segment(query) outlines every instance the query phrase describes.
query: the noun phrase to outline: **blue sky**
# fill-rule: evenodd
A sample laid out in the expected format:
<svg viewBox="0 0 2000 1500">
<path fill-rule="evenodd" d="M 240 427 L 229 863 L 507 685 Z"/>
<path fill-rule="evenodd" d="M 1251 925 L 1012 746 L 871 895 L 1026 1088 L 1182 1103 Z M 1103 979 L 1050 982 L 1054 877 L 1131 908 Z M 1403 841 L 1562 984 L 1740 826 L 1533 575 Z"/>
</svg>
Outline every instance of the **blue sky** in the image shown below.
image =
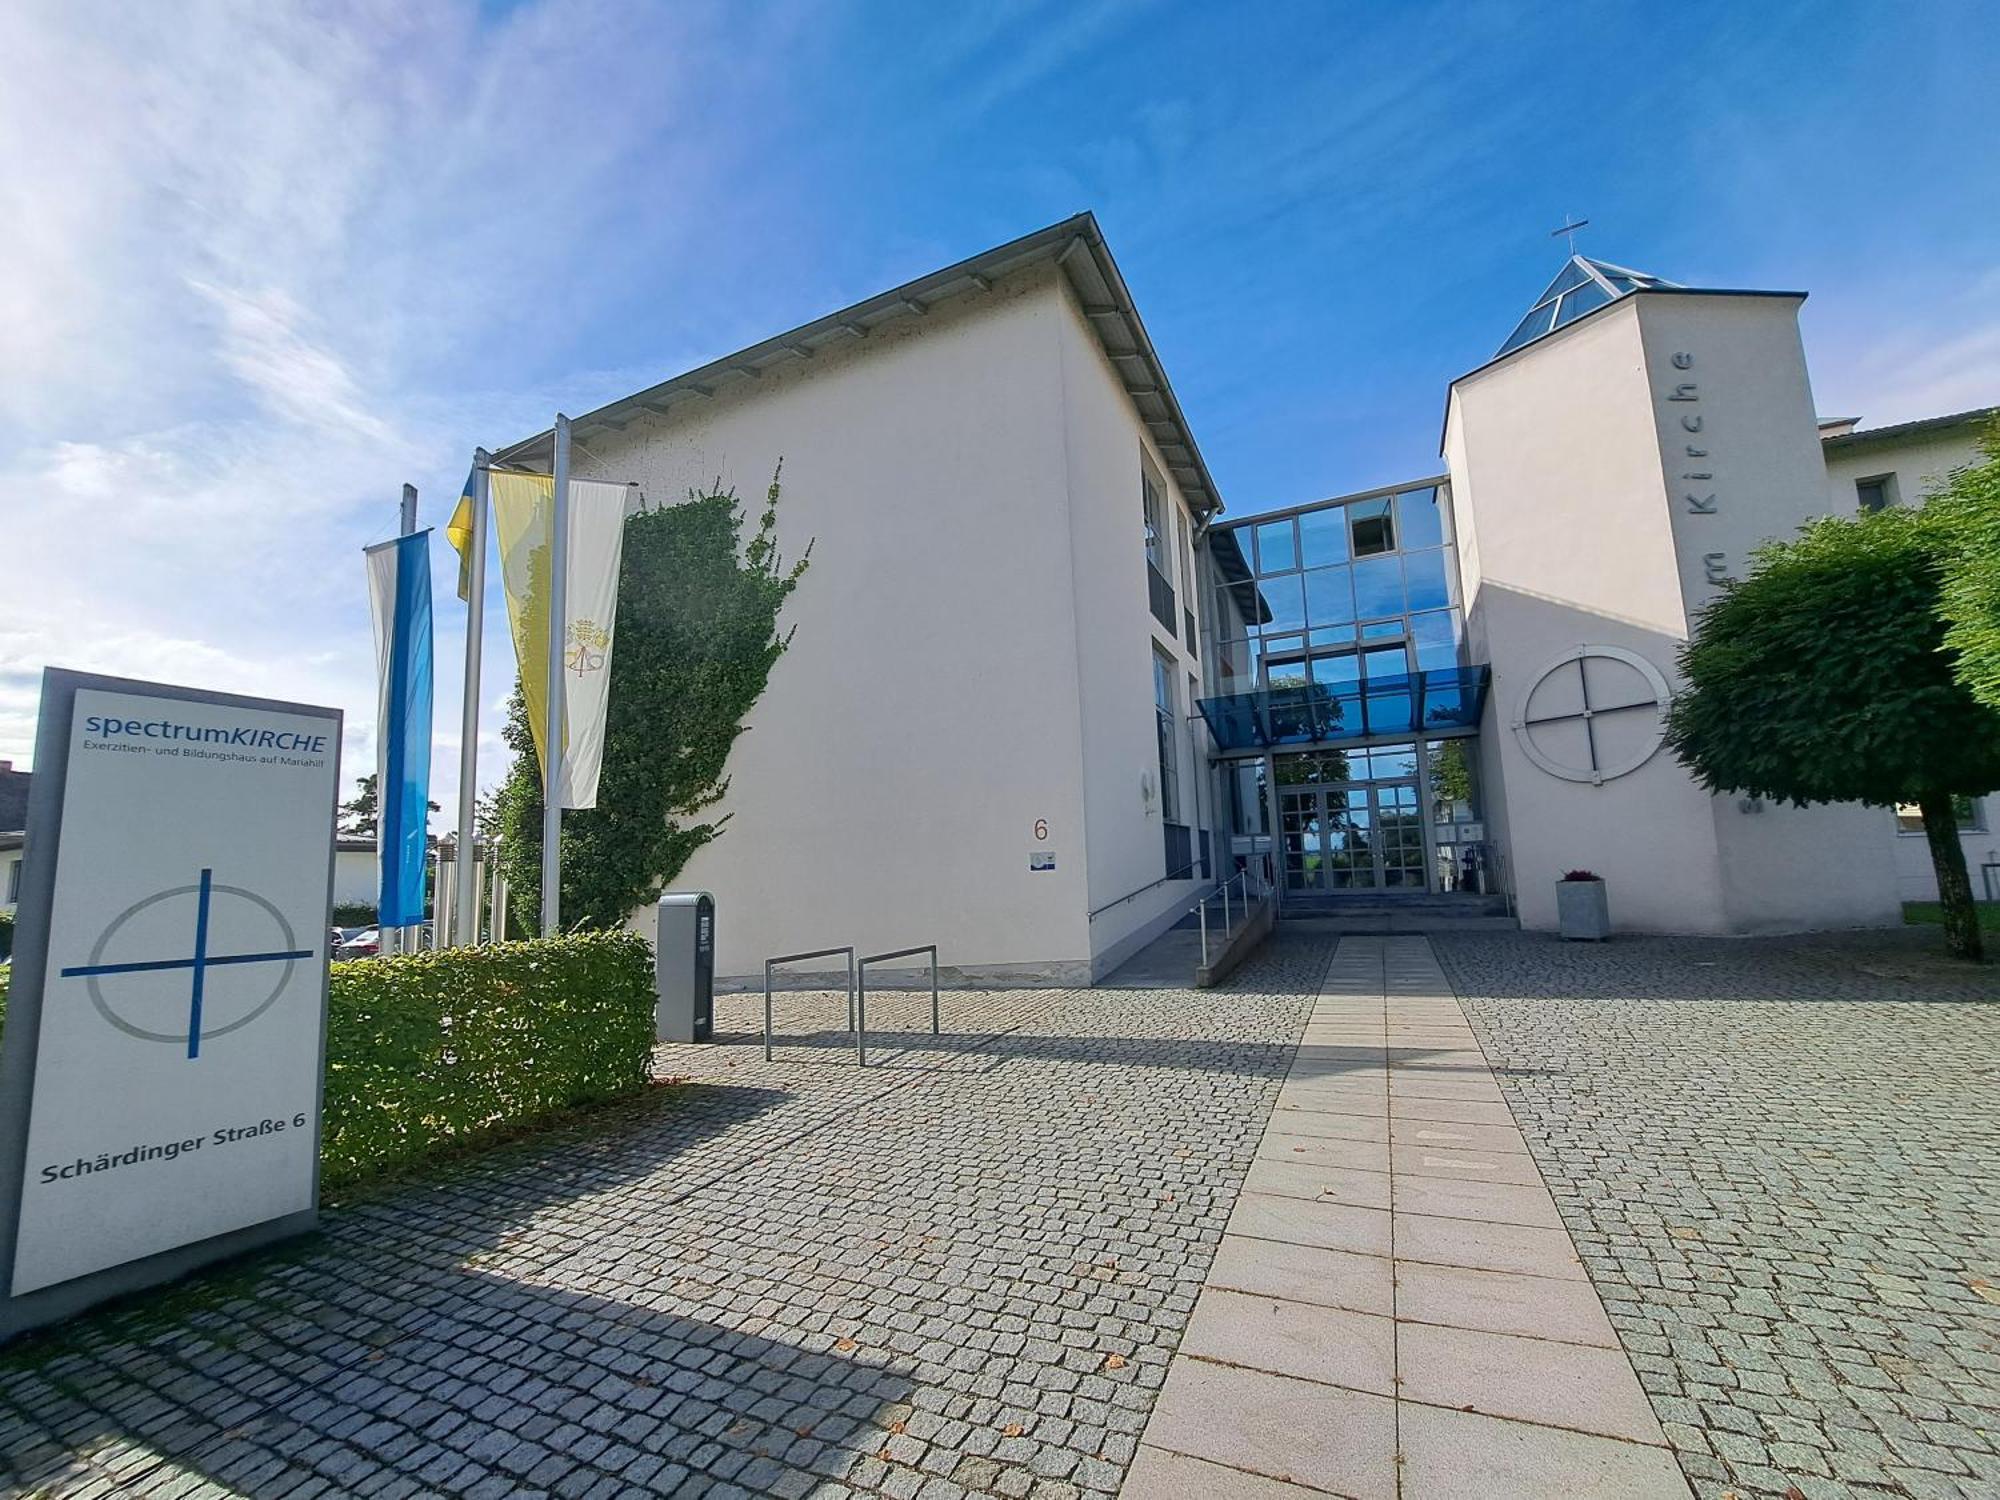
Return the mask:
<svg viewBox="0 0 2000 1500">
<path fill-rule="evenodd" d="M 1570 213 L 1590 218 L 1582 249 L 1690 284 L 1808 289 L 1804 326 L 1820 410 L 1886 423 L 2000 400 L 2000 39 L 1978 5 L 1228 5 L 1032 0 L 972 7 L 874 4 L 219 4 L 130 8 L 101 0 L 30 0 L 0 12 L 0 53 L 14 62 L 0 105 L 0 442 L 0 756 L 28 757 L 39 667 L 51 662 L 344 705 L 351 771 L 372 756 L 372 671 L 359 547 L 391 532 L 400 483 L 420 485 L 426 521 L 441 521 L 476 442 L 494 446 L 721 353 L 1086 207 L 1098 213 L 1232 512 L 1239 514 L 1433 471 L 1445 383 L 1490 355 L 1564 254 L 1548 231 Z M 450 798 L 458 685 L 440 670 L 438 790 Z M 441 587 L 439 655 L 456 661 L 458 623 Z"/>
</svg>

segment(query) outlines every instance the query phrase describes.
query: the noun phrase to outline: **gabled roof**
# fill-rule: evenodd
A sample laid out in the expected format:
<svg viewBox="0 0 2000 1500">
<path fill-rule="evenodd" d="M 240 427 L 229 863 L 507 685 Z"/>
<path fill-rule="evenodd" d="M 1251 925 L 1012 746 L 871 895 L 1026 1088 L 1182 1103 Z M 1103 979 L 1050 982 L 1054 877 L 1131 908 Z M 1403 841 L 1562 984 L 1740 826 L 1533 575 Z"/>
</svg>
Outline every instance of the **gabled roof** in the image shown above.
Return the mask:
<svg viewBox="0 0 2000 1500">
<path fill-rule="evenodd" d="M 1647 274 L 1573 254 L 1495 354 L 1504 355 L 1632 291 L 1673 288 L 1678 284 Z"/>
<path fill-rule="evenodd" d="M 622 429 L 645 413 L 663 413 L 712 398 L 721 389 L 753 383 L 767 370 L 797 365 L 828 349 L 864 339 L 881 327 L 925 316 L 932 305 L 948 297 L 987 290 L 994 279 L 1039 263 L 1053 263 L 1068 277 L 1089 322 L 1185 499 L 1201 514 L 1219 513 L 1224 507 L 1159 358 L 1093 214 L 1084 212 L 735 352 L 574 418 L 571 431 L 581 440 L 598 431 Z M 552 428 L 495 453 L 496 462 L 548 464 L 552 461 Z"/>
<path fill-rule="evenodd" d="M 2000 406 L 1989 406 L 1936 417 L 1915 420 L 1878 428 L 1841 432 L 1823 437 L 1823 450 L 1843 450 L 1851 448 L 1863 448 L 1877 444 L 1890 444 L 1909 439 L 1935 435 L 1957 428 L 1980 426 L 2000 418 Z"/>
</svg>

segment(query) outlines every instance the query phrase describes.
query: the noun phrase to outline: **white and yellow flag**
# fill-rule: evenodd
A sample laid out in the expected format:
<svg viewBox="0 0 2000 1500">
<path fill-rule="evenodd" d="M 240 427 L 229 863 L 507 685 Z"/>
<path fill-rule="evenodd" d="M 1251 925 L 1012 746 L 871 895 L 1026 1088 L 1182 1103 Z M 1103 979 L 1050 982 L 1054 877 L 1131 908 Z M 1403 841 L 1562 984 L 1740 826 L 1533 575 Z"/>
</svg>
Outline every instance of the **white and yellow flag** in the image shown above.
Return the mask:
<svg viewBox="0 0 2000 1500">
<path fill-rule="evenodd" d="M 562 632 L 565 732 L 562 767 L 562 807 L 587 809 L 596 805 L 605 733 L 623 532 L 628 500 L 627 485 L 574 479 L 569 486 L 565 627 Z M 549 617 L 546 581 L 552 531 L 552 476 L 491 471 L 490 493 L 510 622 L 526 706 L 540 762 L 546 768 L 546 694 Z"/>
</svg>

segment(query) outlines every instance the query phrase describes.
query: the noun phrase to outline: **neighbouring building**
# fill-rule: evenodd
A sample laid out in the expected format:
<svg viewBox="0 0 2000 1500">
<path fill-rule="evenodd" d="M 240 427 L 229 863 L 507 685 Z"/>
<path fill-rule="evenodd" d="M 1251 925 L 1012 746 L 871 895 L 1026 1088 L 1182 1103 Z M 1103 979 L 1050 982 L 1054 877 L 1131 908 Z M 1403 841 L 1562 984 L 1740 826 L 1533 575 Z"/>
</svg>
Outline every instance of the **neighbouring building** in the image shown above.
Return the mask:
<svg viewBox="0 0 2000 1500">
<path fill-rule="evenodd" d="M 15 770 L 11 760 L 0 759 L 0 912 L 12 912 L 17 905 L 21 878 L 27 801 L 33 773 Z"/>
<path fill-rule="evenodd" d="M 0 832 L 0 912 L 12 912 L 18 904 L 22 869 L 24 834 L 17 831 Z"/>
<path fill-rule="evenodd" d="M 19 831 L 26 827 L 26 811 L 33 773 L 15 770 L 11 760 L 0 759 L 0 833 Z"/>
<path fill-rule="evenodd" d="M 814 564 L 786 611 L 795 635 L 730 758 L 726 830 L 674 882 L 717 895 L 718 974 L 748 980 L 770 955 L 846 942 L 864 951 L 936 941 L 947 965 L 994 980 L 1080 982 L 1098 978 L 1184 915 L 1195 894 L 1243 863 L 1271 870 L 1289 911 L 1417 898 L 1505 904 L 1530 929 L 1553 925 L 1555 878 L 1581 865 L 1606 877 L 1618 926 L 1659 932 L 1738 932 L 1892 922 L 1916 885 L 1890 812 L 1853 806 L 1798 810 L 1702 792 L 1659 743 L 1690 616 L 1759 542 L 1876 494 L 1854 484 L 1892 476 L 1881 503 L 1908 503 L 1970 443 L 1975 418 L 1824 436 L 1814 412 L 1796 318 L 1803 293 L 1697 289 L 1574 256 L 1491 361 L 1450 384 L 1438 471 L 1386 488 L 1231 521 L 1096 219 L 1085 213 L 577 417 L 577 476 L 635 482 L 649 503 L 668 503 L 717 477 L 753 498 L 784 460 L 780 545 Z M 496 461 L 547 470 L 552 439 L 547 432 L 500 451 Z"/>
<path fill-rule="evenodd" d="M 336 835 L 332 895 L 333 906 L 375 906 L 379 892 L 380 857 L 374 836 L 357 836 L 341 833 Z"/>
<path fill-rule="evenodd" d="M 1873 429 L 1860 429 L 1856 419 L 1840 419 L 1821 423 L 1828 484 L 1828 508 L 1835 511 L 1872 510 L 1894 505 L 1918 505 L 1956 470 L 1980 458 L 1980 437 L 2000 416 L 2000 407 L 1991 407 Z M 2000 794 L 1962 800 L 1961 836 L 1975 897 L 2000 902 Z M 1916 807 L 1896 809 L 1896 866 L 1899 892 L 1904 900 L 1928 900 L 1936 897 L 1936 879 Z"/>
</svg>

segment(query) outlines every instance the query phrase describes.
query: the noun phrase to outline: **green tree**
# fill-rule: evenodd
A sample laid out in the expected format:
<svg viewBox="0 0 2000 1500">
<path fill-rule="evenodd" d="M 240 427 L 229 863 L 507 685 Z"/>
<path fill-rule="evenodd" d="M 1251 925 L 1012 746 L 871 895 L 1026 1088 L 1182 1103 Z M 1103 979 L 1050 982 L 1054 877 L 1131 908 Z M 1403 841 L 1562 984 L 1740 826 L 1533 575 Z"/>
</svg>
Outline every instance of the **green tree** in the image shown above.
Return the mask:
<svg viewBox="0 0 2000 1500">
<path fill-rule="evenodd" d="M 1435 801 L 1469 807 L 1472 802 L 1472 773 L 1464 739 L 1454 739 L 1441 742 L 1429 757 L 1430 790 Z"/>
<path fill-rule="evenodd" d="M 1941 612 L 1946 623 L 1945 644 L 1955 653 L 1959 678 L 1976 699 L 2000 712 L 2000 418 L 1994 419 L 1981 440 L 1982 460 L 1957 471 L 1926 500 L 1923 512 L 1938 541 L 1943 565 Z"/>
<path fill-rule="evenodd" d="M 1956 678 L 1938 612 L 1942 572 L 1933 536 L 1919 513 L 1896 509 L 1850 519 L 1826 517 L 1807 526 L 1797 539 L 1760 548 L 1751 573 L 1702 608 L 1680 664 L 1688 683 L 1669 713 L 1669 744 L 1707 788 L 1805 804 L 1844 801 L 1920 807 L 1944 910 L 1947 949 L 1957 957 L 1978 958 L 1981 947 L 1953 799 L 2000 788 L 2000 716 L 1976 701 Z"/>
<path fill-rule="evenodd" d="M 360 837 L 373 836 L 376 831 L 378 815 L 377 774 L 371 773 L 358 778 L 355 795 L 350 801 L 340 804 L 337 810 L 338 830 L 341 834 Z"/>
<path fill-rule="evenodd" d="M 377 773 L 370 773 L 357 778 L 355 796 L 348 802 L 338 805 L 337 814 L 340 834 L 357 837 L 371 837 L 376 834 L 379 809 Z M 437 802 L 429 801 L 428 812 L 437 813 L 441 808 Z"/>
<path fill-rule="evenodd" d="M 718 836 L 727 820 L 699 817 L 727 792 L 726 758 L 791 637 L 778 631 L 778 615 L 806 569 L 811 551 L 788 568 L 779 556 L 775 535 L 780 482 L 774 473 L 755 532 L 743 543 L 744 514 L 734 490 L 691 491 L 687 502 L 634 514 L 625 523 L 606 733 L 597 808 L 564 814 L 562 853 L 562 911 L 566 927 L 613 927 L 659 896 L 697 849 Z M 518 683 L 504 734 L 516 757 L 499 795 L 503 865 L 515 918 L 529 931 L 539 931 L 542 786 Z"/>
</svg>

